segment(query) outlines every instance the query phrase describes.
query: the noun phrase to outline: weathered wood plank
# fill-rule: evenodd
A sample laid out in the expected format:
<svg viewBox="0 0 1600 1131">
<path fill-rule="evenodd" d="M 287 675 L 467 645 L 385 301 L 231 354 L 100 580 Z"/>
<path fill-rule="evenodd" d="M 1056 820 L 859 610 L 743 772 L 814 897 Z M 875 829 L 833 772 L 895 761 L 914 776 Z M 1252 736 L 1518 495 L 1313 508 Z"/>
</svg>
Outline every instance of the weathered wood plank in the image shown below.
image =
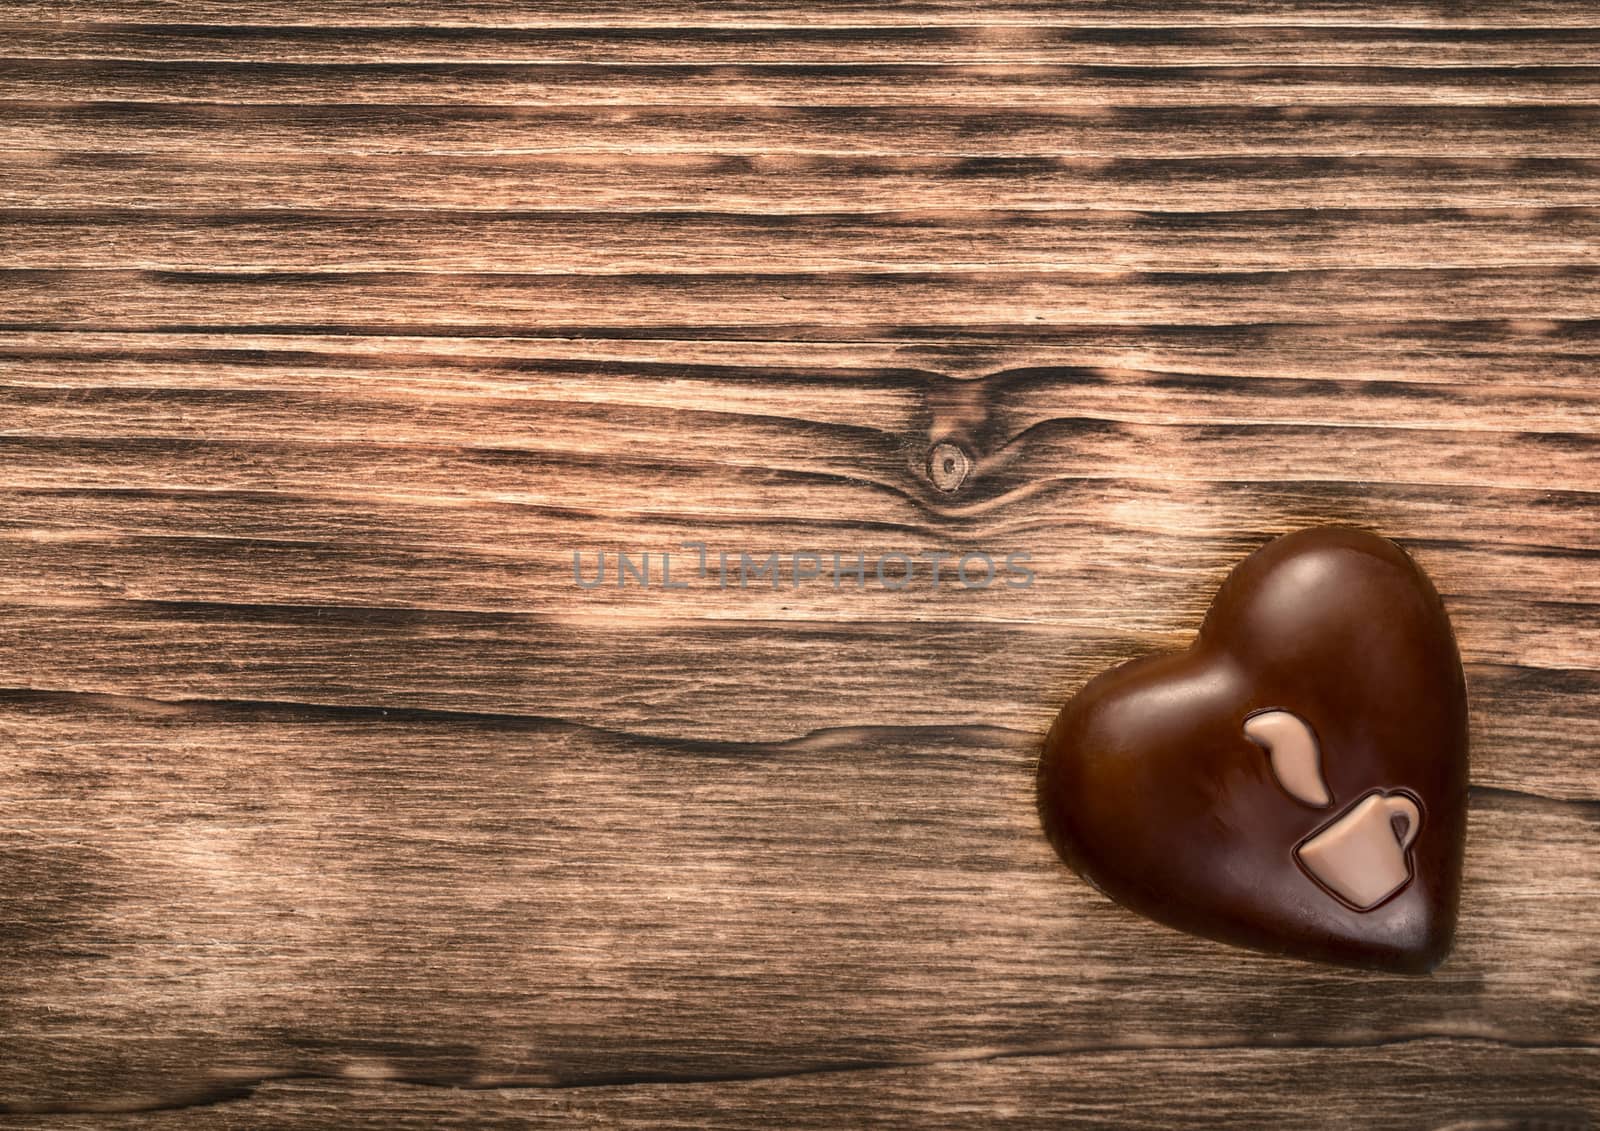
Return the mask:
<svg viewBox="0 0 1600 1131">
<path fill-rule="evenodd" d="M 1039 520 L 949 529 L 944 538 L 908 525 L 891 538 L 874 522 L 715 522 L 696 532 L 689 521 L 572 516 L 491 506 L 418 507 L 379 498 L 311 503 L 285 493 L 263 518 L 239 521 L 239 533 L 217 534 L 193 521 L 258 505 L 255 497 L 231 493 L 192 505 L 203 494 L 125 490 L 65 503 L 60 492 L 6 493 L 9 516 L 0 530 L 1 594 L 21 605 L 120 601 L 294 609 L 307 606 L 595 618 L 597 626 L 632 619 L 690 623 L 701 617 L 760 625 L 923 621 L 1046 625 L 1065 635 L 1170 634 L 1200 620 L 1226 554 L 1250 547 L 1238 532 L 1167 534 L 1154 524 L 1192 514 L 1180 493 L 1117 491 L 1147 516 L 1139 526 Z M 1479 550 L 1459 532 L 1453 538 L 1412 540 L 1413 549 L 1442 585 L 1461 629 L 1475 640 L 1474 660 L 1588 669 L 1600 668 L 1600 641 L 1588 620 L 1600 597 L 1592 578 L 1565 588 L 1571 562 L 1597 552 L 1558 546 Z M 286 537 L 271 528 L 271 513 L 292 509 L 307 537 Z M 639 569 L 648 553 L 649 589 L 635 577 L 619 585 L 618 550 Z M 1130 605 L 1122 614 L 1095 607 L 1094 594 L 1114 592 Z M 697 576 L 697 553 L 678 546 L 709 539 L 710 571 Z M 404 524 L 434 515 L 442 518 L 439 532 L 412 535 Z M 814 554 L 807 566 L 819 576 L 794 579 L 792 554 Z M 777 552 L 777 585 L 753 568 Z M 860 587 L 847 571 L 861 554 L 867 581 Z M 574 588 L 574 556 L 581 551 L 581 575 L 593 591 Z M 663 549 L 672 551 L 671 591 L 664 591 Z M 944 555 L 939 586 L 932 579 L 934 555 Z M 459 542 L 445 534 L 475 523 Z M 1029 573 L 1006 563 L 1019 553 Z"/>
<path fill-rule="evenodd" d="M 901 372 L 769 372 L 756 369 L 518 363 L 508 369 L 433 370 L 427 358 L 364 372 L 319 363 L 235 366 L 117 358 L 104 361 L 19 360 L 19 384 L 0 389 L 10 433 L 7 484 L 20 492 L 98 491 L 68 515 L 47 495 L 19 498 L 11 517 L 24 531 L 39 522 L 65 533 L 76 522 L 105 534 L 205 534 L 249 521 L 248 539 L 324 537 L 360 500 L 362 523 L 326 548 L 359 552 L 370 539 L 503 559 L 512 533 L 549 555 L 555 547 L 618 545 L 631 531 L 642 549 L 674 548 L 702 520 L 743 549 L 885 536 L 872 525 L 892 524 L 923 550 L 943 532 L 969 540 L 1028 538 L 1036 554 L 1081 564 L 1098 542 L 1110 557 L 1160 561 L 1176 589 L 1152 603 L 1162 608 L 1219 563 L 1193 551 L 1232 530 L 1224 554 L 1244 546 L 1288 507 L 1304 510 L 1290 474 L 1324 467 L 1347 492 L 1323 505 L 1372 507 L 1371 516 L 1472 565 L 1437 564 L 1460 596 L 1548 592 L 1565 566 L 1558 556 L 1597 550 L 1585 527 L 1596 416 L 1582 390 L 1505 376 L 1473 385 L 1039 369 L 960 383 Z M 245 454 L 264 446 L 285 452 L 257 488 L 300 495 L 290 513 L 310 517 L 318 488 L 334 492 L 311 523 L 283 528 L 228 508 L 187 511 L 188 528 L 150 519 L 176 490 L 205 491 L 188 505 L 230 488 L 230 448 Z M 1469 464 L 1480 489 L 1540 458 L 1543 488 L 1564 485 L 1553 473 L 1568 449 L 1571 499 L 1516 516 L 1452 507 L 1457 464 Z M 374 452 L 414 469 L 403 492 L 338 490 L 338 461 Z M 953 438 L 976 457 L 971 479 L 951 495 L 932 490 L 921 462 L 930 444 Z M 708 483 L 719 505 L 652 506 L 664 463 Z M 1356 476 L 1348 456 L 1364 450 L 1394 462 L 1404 450 L 1413 474 L 1380 493 Z M 727 504 L 765 486 L 748 474 L 783 464 L 793 473 L 794 497 L 729 511 Z M 1060 510 L 1091 479 L 1119 518 Z M 540 482 L 516 489 L 495 463 L 540 467 Z M 1300 442 L 1293 465 L 1273 456 L 1268 439 L 1291 430 Z M 573 444 L 604 424 L 617 434 L 613 447 Z M 459 591 L 467 606 L 479 604 L 475 570 L 464 568 Z M 1570 600 L 1590 600 L 1595 592 L 1580 576 L 1560 586 Z M 137 490 L 145 496 L 117 519 L 118 499 Z M 532 573 L 518 589 L 531 596 L 546 582 Z M 1072 444 L 1055 444 L 1050 433 L 1071 427 Z M 1160 537 L 1169 548 L 1151 560 L 1149 542 Z M 574 505 L 598 486 L 592 507 Z M 905 449 L 919 429 L 925 445 Z"/>
<path fill-rule="evenodd" d="M 800 619 L 593 617 L 539 618 L 508 613 L 432 612 L 311 605 L 283 607 L 63 600 L 39 605 L 7 605 L 0 617 L 8 638 L 1 686 L 223 700 L 260 699 L 398 710 L 413 707 L 549 717 L 675 738 L 783 741 L 828 727 L 989 725 L 1041 737 L 1062 700 L 1101 669 L 1152 651 L 1175 650 L 1192 639 L 1193 622 L 1166 633 L 963 620 L 809 621 Z M 1523 662 L 1469 651 L 1468 680 L 1479 744 L 1473 773 L 1478 781 L 1581 798 L 1600 796 L 1595 777 L 1594 670 L 1535 666 L 1544 656 L 1529 654 Z M 1546 612 L 1540 628 L 1561 625 L 1561 612 Z M 1465 630 L 1493 621 L 1486 615 L 1466 621 Z"/>
<path fill-rule="evenodd" d="M 882 1069 L 798 1074 L 750 1081 L 628 1082 L 578 1090 L 487 1088 L 469 1091 L 371 1079 L 375 1069 L 357 1068 L 347 1077 L 265 1084 L 249 1097 L 184 1112 L 185 1126 L 205 1131 L 282 1124 L 303 1128 L 503 1128 L 593 1126 L 656 1129 L 835 1127 L 1023 1128 L 1104 1127 L 1110 1120 L 1129 1127 L 1207 1127 L 1268 1131 L 1369 1125 L 1379 1111 L 1406 1128 L 1494 1131 L 1589 1127 L 1600 1107 L 1591 1082 L 1599 1066 L 1592 1048 L 1508 1048 L 1489 1041 L 1421 1040 L 1341 1049 L 1106 1049 L 1063 1056 L 993 1048 L 945 1061 Z M 157 1123 L 146 1116 L 52 1116 L 51 1126 L 67 1129 L 142 1128 Z M 227 1081 L 197 1090 L 196 1099 L 230 1095 L 234 1087 Z M 162 1096 L 134 1093 L 118 1098 L 124 1104 L 161 1102 Z"/>
<path fill-rule="evenodd" d="M 0 147 L 111 153 L 154 150 L 258 157 L 265 153 L 463 155 L 505 153 L 612 153 L 762 155 L 774 152 L 844 155 L 1164 157 L 1316 156 L 1351 151 L 1369 156 L 1537 158 L 1600 158 L 1600 106 L 1369 105 L 1028 108 L 851 105 L 811 106 L 755 104 L 610 106 L 465 106 L 324 104 L 114 103 L 46 104 L 16 100 L 0 102 Z"/>
<path fill-rule="evenodd" d="M 1211 66 L 1249 64 L 1361 65 L 1387 67 L 1476 67 L 1592 65 L 1600 48 L 1600 27 L 1529 27 L 1431 28 L 1408 24 L 1197 26 L 1060 26 L 997 24 L 818 26 L 831 9 L 813 9 L 804 24 L 755 28 L 731 26 L 420 26 L 135 24 L 74 22 L 37 24 L 0 19 L 0 50 L 13 59 L 327 63 L 517 63 L 521 62 L 822 65 L 902 63 L 949 64 L 1059 64 L 1126 66 Z M 894 17 L 894 8 L 879 8 L 874 14 Z"/>
<path fill-rule="evenodd" d="M 259 105 L 295 103 L 382 106 L 523 107 L 635 109 L 663 103 L 721 109 L 738 104 L 843 108 L 1008 105 L 1010 112 L 1094 108 L 1280 105 L 1313 106 L 1592 106 L 1600 102 L 1600 66 L 1324 66 L 1315 64 L 1157 67 L 1120 65 L 871 63 L 838 65 L 791 64 L 406 63 L 268 63 L 102 60 L 87 65 L 74 60 L 7 59 L 0 71 L 0 100 L 15 105 L 30 102 Z"/>
<path fill-rule="evenodd" d="M 178 329 L 235 326 L 363 333 L 401 332 L 419 325 L 513 335 L 533 326 L 578 337 L 607 332 L 672 336 L 682 328 L 759 331 L 770 337 L 801 330 L 871 337 L 885 326 L 913 332 L 1027 325 L 1314 323 L 1426 319 L 1589 320 L 1600 301 L 1600 264 L 1546 267 L 1375 269 L 1316 268 L 1237 272 L 1046 270 L 752 272 L 677 274 L 662 271 L 555 275 L 417 272 L 203 272 L 0 270 L 7 301 L 3 329 Z"/>
<path fill-rule="evenodd" d="M 806 418 L 904 429 L 928 398 L 971 391 L 1006 421 L 1031 421 L 1067 403 L 1097 412 L 1169 398 L 1195 421 L 1235 404 L 1276 405 L 1303 420 L 1383 423 L 1375 408 L 1400 409 L 1412 424 L 1440 422 L 1418 411 L 1427 403 L 1462 405 L 1471 420 L 1493 405 L 1502 426 L 1564 419 L 1579 432 L 1590 414 L 1585 367 L 1600 358 L 1600 330 L 1592 323 L 1434 323 L 1320 327 L 1048 327 L 1032 342 L 1017 341 L 1000 328 L 991 334 L 847 341 L 720 339 L 290 335 L 226 330 L 216 333 L 0 331 L 7 389 L 43 410 L 51 388 L 115 397 L 115 389 L 167 387 L 173 397 L 213 392 L 303 394 L 355 401 L 433 396 L 479 404 L 548 400 L 551 390 L 567 390 L 576 404 L 609 404 L 801 415 Z M 860 408 L 826 392 L 846 388 Z M 1005 364 L 1018 356 L 1035 362 L 1021 367 Z"/>
<path fill-rule="evenodd" d="M 1600 861 L 1596 807 L 1479 789 L 1473 800 L 1461 936 L 1451 961 L 1432 978 L 1380 976 L 1257 957 L 1142 922 L 1069 876 L 1037 832 L 1032 803 L 1034 748 L 990 729 L 856 727 L 774 745 L 661 741 L 534 720 L 243 704 L 188 704 L 4 692 L 9 874 L 29 879 L 3 892 L 16 932 L 5 956 L 10 1032 L 30 1053 L 3 1065 L 8 1100 L 179 1088 L 214 1070 L 410 1073 L 442 1083 L 592 1084 L 638 1076 L 710 1077 L 961 1056 L 997 1045 L 1064 1052 L 1109 1046 L 1335 1045 L 1443 1036 L 1537 1045 L 1587 1045 L 1600 1015 L 1600 953 L 1586 916 Z M 1146 956 L 1135 973 L 1121 959 L 1130 949 Z"/>
<path fill-rule="evenodd" d="M 1037 507 L 1067 506 L 1123 481 L 1171 482 L 1193 499 L 1226 482 L 1232 495 L 1260 484 L 1342 485 L 1344 497 L 1327 505 L 1357 511 L 1384 495 L 1365 485 L 1379 473 L 1393 483 L 1434 485 L 1441 503 L 1462 490 L 1527 494 L 1522 503 L 1532 506 L 1540 494 L 1580 515 L 1591 501 L 1595 439 L 1584 433 L 1500 433 L 1367 426 L 1146 424 L 1066 419 L 1038 425 L 978 470 L 971 493 L 949 505 L 925 479 L 925 447 L 904 449 L 870 431 L 816 425 L 814 444 L 796 440 L 772 467 L 695 452 L 716 443 L 715 430 L 683 452 L 599 458 L 580 444 L 540 446 L 536 435 L 489 437 L 479 444 L 408 442 L 369 436 L 356 451 L 346 444 L 144 436 L 87 438 L 19 435 L 4 437 L 6 486 L 20 488 L 331 492 L 344 499 L 395 494 L 441 503 L 497 503 L 566 508 L 602 515 L 660 515 L 679 527 L 719 513 L 740 522 L 755 514 L 800 520 L 814 513 L 819 500 L 851 508 L 865 521 L 915 526 L 932 515 L 981 515 L 1028 496 Z M 404 486 L 356 487 L 349 478 L 352 469 L 382 461 Z M 786 431 L 777 421 L 761 421 L 745 433 L 752 442 Z M 662 507 L 663 476 L 690 502 Z M 1303 447 L 1286 452 L 1274 442 L 1278 433 L 1293 434 Z M 722 505 L 707 507 L 692 501 L 712 490 Z M 1029 466 L 1040 469 L 1040 481 L 1030 483 Z M 1528 465 L 1545 464 L 1541 478 Z"/>
<path fill-rule="evenodd" d="M 1369 0 L 1332 0 L 1270 5 L 1239 0 L 1012 0 L 975 9 L 969 0 L 916 0 L 891 6 L 857 0 L 832 3 L 820 11 L 815 5 L 758 3 L 753 0 L 498 0 L 468 0 L 448 6 L 389 0 L 327 0 L 288 4 L 280 0 L 103 0 L 92 12 L 97 21 L 209 24 L 540 27 L 549 26 L 780 28 L 798 26 L 880 27 L 921 26 L 1071 26 L 1199 24 L 1249 29 L 1261 25 L 1317 25 L 1321 24 L 1410 25 L 1439 28 L 1596 27 L 1594 11 L 1581 0 L 1520 0 L 1514 5 L 1481 3 L 1454 4 L 1446 11 L 1427 0 L 1410 0 L 1378 7 Z M 85 11 L 70 0 L 16 0 L 8 7 L 8 18 L 20 22 L 43 20 L 82 21 Z"/>
<path fill-rule="evenodd" d="M 1600 204 L 1600 160 L 1576 158 L 1422 156 L 1124 157 L 945 157 L 912 153 L 832 156 L 769 152 L 730 156 L 678 153 L 519 153 L 430 155 L 276 153 L 266 158 L 237 152 L 221 158 L 172 151 L 162 144 L 150 152 L 41 151 L 31 147 L 0 151 L 0 204 L 6 207 L 276 209 L 303 214 L 327 208 L 596 211 L 703 211 L 764 213 L 1081 209 L 1170 211 L 1373 207 L 1586 207 Z"/>
<path fill-rule="evenodd" d="M 248 388 L 252 372 L 285 366 L 305 373 L 332 366 L 339 377 L 410 385 L 419 370 L 453 383 L 455 374 L 473 375 L 499 388 L 526 386 L 523 373 L 563 380 L 641 377 L 659 391 L 673 390 L 671 379 L 712 374 L 724 378 L 745 377 L 735 404 L 777 383 L 808 377 L 844 381 L 870 399 L 885 373 L 897 381 L 964 380 L 1056 368 L 1091 386 L 1103 373 L 1147 373 L 1154 379 L 1208 378 L 1331 381 L 1477 384 L 1482 381 L 1588 389 L 1600 350 L 1599 318 L 1582 322 L 1537 320 L 1194 326 L 1007 326 L 950 328 L 941 334 L 892 333 L 848 339 L 814 333 L 774 339 L 750 332 L 714 337 L 626 335 L 576 339 L 530 326 L 525 336 L 418 334 L 351 335 L 271 332 L 231 326 L 212 332 L 0 331 L 0 354 L 11 373 L 44 372 L 79 360 L 78 373 L 139 373 L 149 364 L 174 373 L 177 387 L 192 386 L 192 367 L 226 366 L 232 380 Z M 678 403 L 658 396 L 647 403 Z"/>
<path fill-rule="evenodd" d="M 866 366 L 870 345 L 852 359 L 839 348 L 794 344 L 783 357 L 758 343 L 683 343 L 617 342 L 613 357 L 583 356 L 595 344 L 523 343 L 498 359 L 491 340 L 482 352 L 453 356 L 439 342 L 404 342 L 387 354 L 340 352 L 324 338 L 303 351 L 281 338 L 277 348 L 170 351 L 71 347 L 77 335 L 61 335 L 68 348 L 0 348 L 9 370 L 0 394 L 13 434 L 98 436 L 114 420 L 125 434 L 320 441 L 394 439 L 399 414 L 410 414 L 409 438 L 468 443 L 490 429 L 503 443 L 548 438 L 547 419 L 577 420 L 611 409 L 632 409 L 632 427 L 659 430 L 663 446 L 683 413 L 715 414 L 722 429 L 762 429 L 765 417 L 858 426 L 834 442 L 866 448 L 875 431 L 909 441 L 918 426 L 971 443 L 979 455 L 1005 446 L 1030 429 L 1069 413 L 1074 419 L 1153 424 L 1260 424 L 1387 427 L 1437 432 L 1445 442 L 1458 433 L 1590 433 L 1600 413 L 1580 380 L 1561 369 L 1563 359 L 1532 352 L 1519 369 L 1509 356 L 1489 364 L 1466 357 L 1483 374 L 1474 381 L 1407 365 L 1407 356 L 1368 360 L 1360 373 L 1297 371 L 1298 359 L 1285 353 L 1272 372 L 1190 372 L 1105 366 L 1042 366 L 959 380 L 907 366 Z M 983 411 L 981 419 L 958 421 L 957 407 Z M 432 402 L 451 411 L 418 416 L 417 407 Z M 885 345 L 880 358 L 888 362 L 896 345 Z"/>
<path fill-rule="evenodd" d="M 285 214 L 280 210 L 230 211 L 148 210 L 0 210 L 0 269 L 137 269 L 171 271 L 377 271 L 746 274 L 757 256 L 771 272 L 977 270 L 1159 270 L 1181 260 L 1193 271 L 1500 267 L 1593 264 L 1600 239 L 1600 208 L 1485 210 L 1385 209 L 1220 212 L 995 211 L 967 210 L 753 216 L 706 211 L 662 213 L 414 211 L 406 209 Z"/>
</svg>

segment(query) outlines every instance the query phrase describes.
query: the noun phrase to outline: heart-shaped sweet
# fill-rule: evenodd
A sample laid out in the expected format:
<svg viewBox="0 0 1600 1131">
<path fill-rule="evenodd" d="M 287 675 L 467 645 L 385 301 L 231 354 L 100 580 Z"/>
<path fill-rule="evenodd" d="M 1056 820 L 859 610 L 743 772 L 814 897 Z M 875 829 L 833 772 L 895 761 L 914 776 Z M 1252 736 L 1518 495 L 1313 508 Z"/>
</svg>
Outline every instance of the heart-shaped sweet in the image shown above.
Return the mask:
<svg viewBox="0 0 1600 1131">
<path fill-rule="evenodd" d="M 1356 966 L 1420 973 L 1433 969 L 1448 953 L 1455 925 L 1465 834 L 1468 735 L 1464 677 L 1448 617 L 1430 581 L 1399 546 L 1351 527 L 1324 527 L 1281 536 L 1239 563 L 1221 587 L 1192 646 L 1182 653 L 1141 658 L 1095 677 L 1064 707 L 1047 736 L 1039 771 L 1039 805 L 1046 832 L 1063 859 L 1114 900 L 1152 919 L 1206 937 L 1286 955 Z"/>
</svg>

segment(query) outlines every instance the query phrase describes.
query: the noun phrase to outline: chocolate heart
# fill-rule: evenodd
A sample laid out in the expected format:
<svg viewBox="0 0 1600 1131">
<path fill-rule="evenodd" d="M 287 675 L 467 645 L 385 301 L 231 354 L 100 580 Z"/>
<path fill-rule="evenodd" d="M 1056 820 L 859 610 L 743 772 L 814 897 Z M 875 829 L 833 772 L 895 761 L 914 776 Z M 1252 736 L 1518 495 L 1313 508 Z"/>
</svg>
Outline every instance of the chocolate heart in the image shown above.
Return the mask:
<svg viewBox="0 0 1600 1131">
<path fill-rule="evenodd" d="M 1225 942 L 1326 962 L 1418 973 L 1433 969 L 1447 955 L 1453 935 L 1464 850 L 1468 744 L 1464 677 L 1448 618 L 1430 581 L 1392 542 L 1359 530 L 1327 526 L 1272 540 L 1237 566 L 1222 585 L 1192 646 L 1182 653 L 1141 658 L 1095 677 L 1064 707 L 1047 736 L 1038 776 L 1040 811 L 1047 834 L 1067 863 L 1107 895 L 1153 920 Z"/>
</svg>

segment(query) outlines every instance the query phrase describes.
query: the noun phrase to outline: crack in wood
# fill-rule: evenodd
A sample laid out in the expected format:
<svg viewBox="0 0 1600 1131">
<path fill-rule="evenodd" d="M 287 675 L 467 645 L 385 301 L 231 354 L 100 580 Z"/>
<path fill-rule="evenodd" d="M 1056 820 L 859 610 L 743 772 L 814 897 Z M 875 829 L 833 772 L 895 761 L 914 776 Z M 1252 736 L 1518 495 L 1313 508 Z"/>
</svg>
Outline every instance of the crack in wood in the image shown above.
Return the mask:
<svg viewBox="0 0 1600 1131">
<path fill-rule="evenodd" d="M 274 700 L 218 699 L 164 699 L 147 696 L 79 690 L 0 687 L 0 704 L 83 706 L 96 710 L 183 720 L 235 722 L 272 722 L 345 721 L 387 725 L 448 724 L 534 732 L 568 731 L 645 744 L 657 750 L 710 757 L 774 757 L 786 752 L 849 752 L 874 743 L 944 742 L 982 748 L 1007 749 L 1043 742 L 1043 734 L 1002 725 L 975 723 L 908 725 L 859 724 L 819 727 L 799 735 L 773 742 L 663 736 L 542 715 L 413 707 L 384 707 Z M 1474 783 L 1468 794 L 1479 800 L 1518 799 L 1600 813 L 1600 797 L 1561 797 L 1524 789 Z"/>
</svg>

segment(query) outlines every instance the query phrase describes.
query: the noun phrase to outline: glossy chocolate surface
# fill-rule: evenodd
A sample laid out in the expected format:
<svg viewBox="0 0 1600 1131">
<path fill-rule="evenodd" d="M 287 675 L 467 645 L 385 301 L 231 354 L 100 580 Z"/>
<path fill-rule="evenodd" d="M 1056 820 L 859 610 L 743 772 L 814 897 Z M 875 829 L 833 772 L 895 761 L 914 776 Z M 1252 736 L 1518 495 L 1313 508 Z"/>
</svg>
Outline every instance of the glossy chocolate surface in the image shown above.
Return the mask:
<svg viewBox="0 0 1600 1131">
<path fill-rule="evenodd" d="M 1229 943 L 1326 962 L 1418 973 L 1433 969 L 1448 953 L 1454 931 L 1465 837 L 1468 735 L 1464 677 L 1447 615 L 1429 580 L 1403 551 L 1383 538 L 1351 528 L 1327 527 L 1282 536 L 1249 556 L 1224 581 L 1192 646 L 1182 653 L 1141 658 L 1095 677 L 1065 706 L 1048 735 L 1039 771 L 1039 804 L 1046 831 L 1063 858 L 1084 877 L 1123 905 L 1162 923 Z"/>
</svg>

